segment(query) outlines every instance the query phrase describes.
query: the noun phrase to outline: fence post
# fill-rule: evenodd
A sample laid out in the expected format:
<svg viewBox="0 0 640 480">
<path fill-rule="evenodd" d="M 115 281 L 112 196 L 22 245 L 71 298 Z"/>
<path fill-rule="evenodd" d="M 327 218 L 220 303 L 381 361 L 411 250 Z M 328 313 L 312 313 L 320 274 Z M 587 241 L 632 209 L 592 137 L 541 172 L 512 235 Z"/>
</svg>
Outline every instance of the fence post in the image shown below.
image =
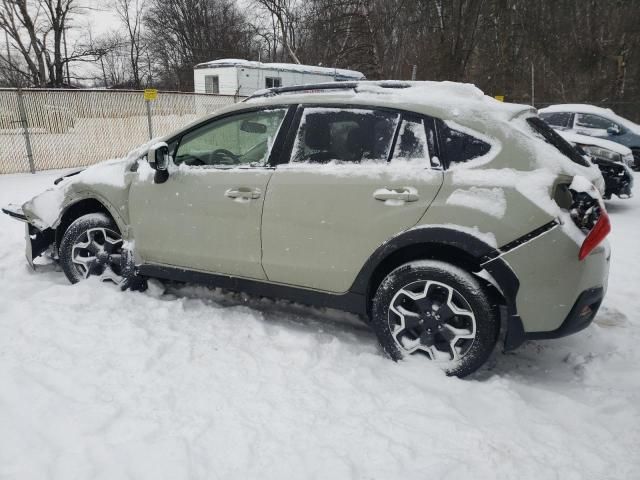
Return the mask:
<svg viewBox="0 0 640 480">
<path fill-rule="evenodd" d="M 17 91 L 17 100 L 20 118 L 20 122 L 22 126 L 25 140 L 25 143 L 30 170 L 32 174 L 36 174 L 35 168 L 32 149 L 28 127 L 28 123 L 25 109 L 24 105 L 22 89 L 21 91 L 20 87 Z"/>
<path fill-rule="evenodd" d="M 151 101 L 147 99 L 145 100 L 146 106 L 147 116 L 148 122 L 149 140 L 153 139 L 152 121 L 151 114 L 151 105 L 150 107 Z"/>
</svg>

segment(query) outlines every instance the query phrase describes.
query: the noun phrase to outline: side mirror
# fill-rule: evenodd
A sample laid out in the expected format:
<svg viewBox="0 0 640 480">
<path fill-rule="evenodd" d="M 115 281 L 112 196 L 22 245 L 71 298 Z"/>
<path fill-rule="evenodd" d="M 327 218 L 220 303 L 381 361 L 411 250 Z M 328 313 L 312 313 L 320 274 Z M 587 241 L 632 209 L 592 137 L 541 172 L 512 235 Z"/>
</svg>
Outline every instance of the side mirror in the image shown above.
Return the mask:
<svg viewBox="0 0 640 480">
<path fill-rule="evenodd" d="M 607 128 L 607 133 L 610 135 L 619 135 L 621 132 L 620 127 L 616 125 L 613 125 Z"/>
<path fill-rule="evenodd" d="M 147 155 L 148 161 L 151 167 L 158 171 L 165 171 L 168 169 L 169 157 L 169 150 L 168 145 L 164 142 L 158 142 L 149 148 Z"/>
</svg>

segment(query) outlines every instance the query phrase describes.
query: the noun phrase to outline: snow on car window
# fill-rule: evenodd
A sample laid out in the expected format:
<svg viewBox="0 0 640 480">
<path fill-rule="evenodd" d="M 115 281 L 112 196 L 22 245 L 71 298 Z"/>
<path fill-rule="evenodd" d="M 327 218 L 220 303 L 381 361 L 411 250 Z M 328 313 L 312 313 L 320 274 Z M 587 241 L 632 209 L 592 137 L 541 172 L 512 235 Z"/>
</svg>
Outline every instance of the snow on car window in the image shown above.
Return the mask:
<svg viewBox="0 0 640 480">
<path fill-rule="evenodd" d="M 400 159 L 411 162 L 419 162 L 428 166 L 429 154 L 429 145 L 424 125 L 422 119 L 417 118 L 415 119 L 406 118 L 402 121 L 397 141 L 392 159 L 392 162 Z"/>
<path fill-rule="evenodd" d="M 382 111 L 363 109 L 318 108 L 306 108 L 302 117 L 292 152 L 292 162 L 324 163 L 333 162 L 360 163 L 364 161 L 387 162 L 399 116 L 398 114 Z"/>
</svg>

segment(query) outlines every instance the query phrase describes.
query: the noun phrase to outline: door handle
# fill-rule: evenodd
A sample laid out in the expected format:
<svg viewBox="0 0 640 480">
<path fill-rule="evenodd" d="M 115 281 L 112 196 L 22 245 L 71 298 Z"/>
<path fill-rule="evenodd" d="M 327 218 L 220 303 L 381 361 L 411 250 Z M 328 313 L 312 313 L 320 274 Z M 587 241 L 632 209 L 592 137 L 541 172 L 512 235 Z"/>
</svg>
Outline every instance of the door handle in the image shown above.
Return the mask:
<svg viewBox="0 0 640 480">
<path fill-rule="evenodd" d="M 257 188 L 241 187 L 235 187 L 229 189 L 225 191 L 225 196 L 232 199 L 237 200 L 247 200 L 256 199 L 260 198 L 261 194 L 261 190 Z"/>
<path fill-rule="evenodd" d="M 413 202 L 418 201 L 420 197 L 416 188 L 412 187 L 402 187 L 398 188 L 381 188 L 376 190 L 373 194 L 374 199 L 385 202 L 387 204 L 394 204 L 398 202 Z"/>
</svg>

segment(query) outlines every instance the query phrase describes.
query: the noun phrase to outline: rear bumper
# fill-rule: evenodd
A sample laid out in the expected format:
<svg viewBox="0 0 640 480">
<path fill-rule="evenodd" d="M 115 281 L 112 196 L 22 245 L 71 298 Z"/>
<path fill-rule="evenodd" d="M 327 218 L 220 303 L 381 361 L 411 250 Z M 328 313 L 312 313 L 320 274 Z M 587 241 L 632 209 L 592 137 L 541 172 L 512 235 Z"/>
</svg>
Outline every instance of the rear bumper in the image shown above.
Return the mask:
<svg viewBox="0 0 640 480">
<path fill-rule="evenodd" d="M 563 337 L 585 328 L 593 321 L 607 289 L 610 255 L 610 249 L 606 240 L 581 261 L 578 259 L 579 245 L 563 230 L 564 226 L 558 225 L 553 228 L 497 258 L 507 265 L 516 279 L 507 283 L 516 285 L 507 306 L 510 313 L 506 319 L 505 350 L 512 350 L 528 339 L 546 339 Z M 505 299 L 509 297 L 505 291 Z"/>
<path fill-rule="evenodd" d="M 596 316 L 605 294 L 604 289 L 600 287 L 586 290 L 581 293 L 571 309 L 569 313 L 560 326 L 555 330 L 544 332 L 525 332 L 520 318 L 516 316 L 509 319 L 509 323 L 507 327 L 507 336 L 505 340 L 505 350 L 507 351 L 515 349 L 527 340 L 543 340 L 561 338 L 578 332 L 588 327 Z"/>
</svg>

